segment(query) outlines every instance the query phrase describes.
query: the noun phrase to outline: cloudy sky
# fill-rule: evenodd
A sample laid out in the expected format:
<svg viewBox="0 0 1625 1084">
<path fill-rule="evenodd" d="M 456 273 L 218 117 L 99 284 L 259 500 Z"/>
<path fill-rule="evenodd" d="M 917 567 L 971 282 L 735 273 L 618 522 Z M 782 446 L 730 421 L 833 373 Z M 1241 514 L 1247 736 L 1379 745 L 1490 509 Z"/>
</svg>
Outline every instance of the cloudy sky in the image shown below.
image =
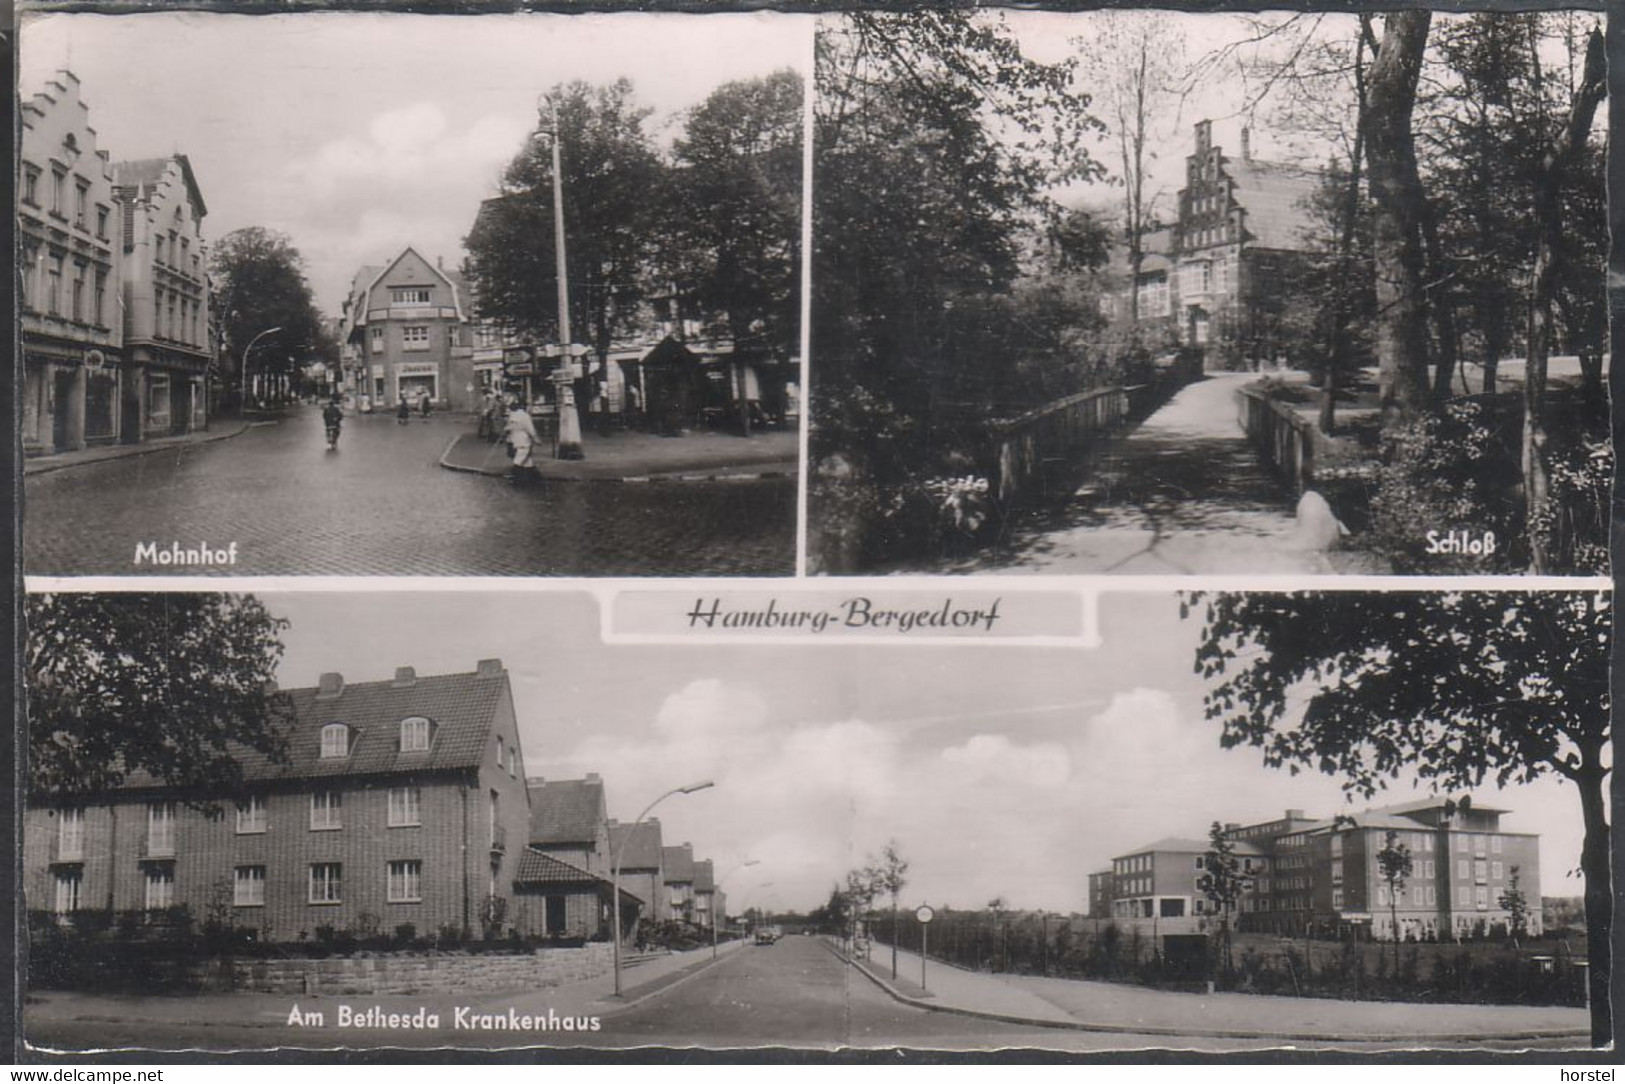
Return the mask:
<svg viewBox="0 0 1625 1084">
<path fill-rule="evenodd" d="M 359 265 L 380 262 L 409 244 L 454 266 L 481 199 L 493 194 L 501 171 L 535 127 L 537 98 L 559 81 L 632 79 L 640 103 L 656 110 L 648 125 L 665 142 L 681 129 L 681 115 L 726 82 L 789 68 L 807 70 L 811 20 L 770 14 L 549 16 L 541 15 L 435 16 L 325 13 L 269 16 L 155 12 L 120 16 L 24 13 L 21 17 L 19 83 L 27 95 L 63 66 L 78 74 L 102 145 L 116 160 L 184 153 L 190 156 L 210 212 L 204 228 L 211 239 L 252 224 L 285 231 L 304 255 L 319 306 L 336 316 L 349 280 Z"/>
<path fill-rule="evenodd" d="M 1262 768 L 1255 751 L 1219 749 L 1216 725 L 1201 718 L 1202 681 L 1191 673 L 1197 624 L 1179 619 L 1173 595 L 1105 595 L 1098 649 L 692 645 L 610 647 L 600 642 L 596 601 L 587 593 L 502 586 L 502 590 L 265 595 L 269 606 L 292 621 L 281 679 L 285 687 L 312 685 L 324 670 L 339 670 L 348 681 L 387 680 L 397 665 L 414 665 L 421 674 L 471 671 L 479 658 L 502 657 L 512 677 L 528 774 L 561 779 L 598 771 L 605 779 L 611 815 L 627 820 L 666 789 L 704 779 L 716 781 L 713 789 L 667 800 L 658 810 L 667 843 L 691 842 L 724 873 L 749 857 L 760 864 L 736 872 L 727 885 L 733 904 L 808 909 L 824 901 L 832 884 L 894 837 L 912 864 L 907 900 L 975 908 L 1000 895 L 1013 906 L 1083 911 L 1088 873 L 1118 854 L 1166 835 L 1202 836 L 1211 820 L 1262 821 L 1295 807 L 1322 816 L 1347 808 L 1335 780 Z M 1563 874 L 1579 864 L 1578 798 L 1562 784 L 1543 783 L 1478 799 L 1514 811 L 1507 828 L 1542 833 L 1542 890 L 1549 895 L 1579 894 L 1579 882 Z M 1405 784 L 1378 803 L 1423 796 Z"/>
</svg>

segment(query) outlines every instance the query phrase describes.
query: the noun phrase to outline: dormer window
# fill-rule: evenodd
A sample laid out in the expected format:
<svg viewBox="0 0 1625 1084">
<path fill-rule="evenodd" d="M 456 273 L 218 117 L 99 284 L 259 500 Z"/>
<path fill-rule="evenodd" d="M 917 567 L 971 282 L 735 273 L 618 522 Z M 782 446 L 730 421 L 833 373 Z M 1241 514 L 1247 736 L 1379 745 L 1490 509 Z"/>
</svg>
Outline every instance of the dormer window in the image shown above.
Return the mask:
<svg viewBox="0 0 1625 1084">
<path fill-rule="evenodd" d="M 321 759 L 347 757 L 349 750 L 349 728 L 343 723 L 331 723 L 324 726 L 321 733 Z"/>
<path fill-rule="evenodd" d="M 430 742 L 430 721 L 424 717 L 410 717 L 400 721 L 399 744 L 400 752 L 413 752 L 428 751 Z"/>
</svg>

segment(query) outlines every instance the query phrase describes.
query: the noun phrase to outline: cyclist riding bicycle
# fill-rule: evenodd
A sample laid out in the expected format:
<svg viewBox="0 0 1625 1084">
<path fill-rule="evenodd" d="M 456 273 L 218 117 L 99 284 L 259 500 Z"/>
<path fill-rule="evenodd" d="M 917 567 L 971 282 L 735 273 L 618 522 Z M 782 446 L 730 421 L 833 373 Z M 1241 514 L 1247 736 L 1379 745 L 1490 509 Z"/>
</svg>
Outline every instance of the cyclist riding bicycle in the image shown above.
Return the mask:
<svg viewBox="0 0 1625 1084">
<path fill-rule="evenodd" d="M 334 399 L 323 409 L 323 416 L 329 448 L 335 448 L 339 437 L 343 416 L 342 407 L 338 400 Z"/>
</svg>

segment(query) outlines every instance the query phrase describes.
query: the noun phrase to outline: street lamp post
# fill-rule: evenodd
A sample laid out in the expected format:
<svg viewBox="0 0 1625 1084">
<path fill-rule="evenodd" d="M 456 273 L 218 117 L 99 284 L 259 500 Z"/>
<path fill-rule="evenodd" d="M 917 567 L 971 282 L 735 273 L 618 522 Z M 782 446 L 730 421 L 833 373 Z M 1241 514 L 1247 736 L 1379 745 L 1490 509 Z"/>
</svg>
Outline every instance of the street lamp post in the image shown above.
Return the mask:
<svg viewBox="0 0 1625 1084">
<path fill-rule="evenodd" d="M 612 855 L 612 894 L 613 928 L 612 933 L 614 988 L 614 995 L 619 998 L 622 994 L 622 966 L 619 875 L 625 847 L 635 833 L 636 828 L 656 806 L 667 798 L 679 794 L 687 795 L 714 786 L 714 781 L 707 780 L 675 788 L 664 793 L 649 803 L 632 823 Z"/>
<path fill-rule="evenodd" d="M 717 928 L 717 901 L 721 895 L 721 889 L 727 878 L 740 869 L 760 864 L 758 859 L 746 859 L 731 869 L 714 884 L 710 919 L 711 925 L 712 956 L 714 960 L 718 955 Z"/>
<path fill-rule="evenodd" d="M 267 336 L 282 331 L 282 326 L 277 326 L 266 329 L 255 335 L 243 352 L 242 359 L 241 388 L 241 402 L 242 408 L 246 409 L 248 398 L 249 376 L 249 359 L 252 351 L 261 339 Z"/>
<path fill-rule="evenodd" d="M 561 156 L 561 136 L 556 101 L 551 104 L 551 140 L 552 190 L 555 244 L 559 344 L 560 356 L 553 373 L 557 419 L 553 458 L 571 460 L 584 459 L 579 420 L 575 407 L 572 387 L 577 362 L 570 322 Z"/>
</svg>

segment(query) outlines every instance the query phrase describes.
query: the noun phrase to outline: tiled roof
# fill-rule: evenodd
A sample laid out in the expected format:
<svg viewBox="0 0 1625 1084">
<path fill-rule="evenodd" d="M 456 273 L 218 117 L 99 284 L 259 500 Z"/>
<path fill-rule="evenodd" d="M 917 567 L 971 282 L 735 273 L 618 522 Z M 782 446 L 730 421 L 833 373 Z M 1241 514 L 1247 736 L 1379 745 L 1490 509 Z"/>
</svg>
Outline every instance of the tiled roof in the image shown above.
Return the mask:
<svg viewBox="0 0 1625 1084">
<path fill-rule="evenodd" d="M 698 893 L 707 893 L 716 891 L 713 861 L 709 860 L 698 860 L 693 863 L 693 883 L 694 891 Z"/>
<path fill-rule="evenodd" d="M 473 673 L 420 677 L 407 684 L 388 680 L 346 685 L 337 697 L 319 698 L 317 688 L 288 689 L 284 694 L 294 717 L 288 733 L 289 764 L 276 764 L 263 754 L 246 748 L 236 753 L 246 781 L 259 782 L 476 768 L 490 752 L 490 725 L 500 703 L 510 695 L 506 671 L 494 665 L 489 676 Z M 430 748 L 423 752 L 400 752 L 399 722 L 415 715 L 431 720 Z M 321 731 L 326 724 L 343 722 L 349 729 L 349 755 L 321 758 Z M 156 780 L 133 773 L 126 786 L 153 786 Z"/>
<path fill-rule="evenodd" d="M 1180 837 L 1166 837 L 1147 845 L 1122 853 L 1126 856 L 1154 853 L 1204 854 L 1210 850 L 1212 845 L 1209 840 Z M 1233 853 L 1250 857 L 1266 853 L 1261 848 L 1249 842 L 1237 840 L 1232 842 Z"/>
<path fill-rule="evenodd" d="M 602 879 L 570 863 L 526 847 L 521 853 L 519 865 L 515 875 L 515 883 L 542 884 L 594 884 L 605 883 Z"/>
<path fill-rule="evenodd" d="M 668 884 L 692 883 L 695 877 L 692 850 L 686 846 L 669 846 L 663 848 L 664 881 Z"/>
<path fill-rule="evenodd" d="M 604 787 L 600 779 L 551 780 L 528 787 L 531 806 L 530 842 L 538 844 L 591 843 L 597 839 L 599 826 L 603 823 L 605 815 Z"/>
<path fill-rule="evenodd" d="M 1309 202 L 1320 183 L 1320 176 L 1316 172 L 1285 164 L 1225 157 L 1224 170 L 1235 183 L 1235 199 L 1246 212 L 1244 228 L 1258 246 L 1286 250 L 1301 250 L 1312 247 L 1309 237 L 1314 225 Z"/>
<path fill-rule="evenodd" d="M 1373 808 L 1368 812 L 1403 815 L 1435 809 L 1442 809 L 1448 799 L 1440 796 L 1434 796 L 1409 802 L 1392 804 Z M 1506 813 L 1510 811 L 1502 807 L 1493 807 L 1472 802 L 1470 806 L 1470 812 L 1487 813 Z"/>
<path fill-rule="evenodd" d="M 614 855 L 619 854 L 619 866 L 622 871 L 637 869 L 652 870 L 659 869 L 662 864 L 662 838 L 658 820 L 650 820 L 639 823 L 633 833 L 633 826 L 615 823 L 610 824 L 610 836 L 612 860 Z"/>
</svg>

